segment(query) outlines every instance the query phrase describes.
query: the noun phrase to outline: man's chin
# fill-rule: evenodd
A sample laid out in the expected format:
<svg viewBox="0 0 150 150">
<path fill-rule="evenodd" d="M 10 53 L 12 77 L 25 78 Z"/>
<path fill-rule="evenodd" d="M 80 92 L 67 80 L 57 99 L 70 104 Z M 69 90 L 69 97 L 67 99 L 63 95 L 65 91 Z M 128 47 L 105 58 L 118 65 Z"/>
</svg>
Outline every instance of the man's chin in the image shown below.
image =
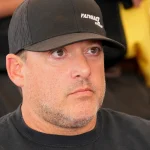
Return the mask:
<svg viewBox="0 0 150 150">
<path fill-rule="evenodd" d="M 78 117 L 80 116 L 73 118 L 67 120 L 65 125 L 64 123 L 62 127 L 65 128 L 80 128 L 84 127 L 90 123 L 94 118 L 97 118 L 94 116 L 84 116 L 83 118 L 83 116 L 79 118 Z"/>
</svg>

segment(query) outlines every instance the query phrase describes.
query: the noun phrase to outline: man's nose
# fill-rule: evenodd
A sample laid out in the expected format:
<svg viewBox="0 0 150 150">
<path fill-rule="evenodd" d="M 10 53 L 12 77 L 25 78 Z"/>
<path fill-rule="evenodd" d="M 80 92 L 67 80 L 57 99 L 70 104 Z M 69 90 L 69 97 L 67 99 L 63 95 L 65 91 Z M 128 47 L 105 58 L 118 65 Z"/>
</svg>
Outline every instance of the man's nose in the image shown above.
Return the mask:
<svg viewBox="0 0 150 150">
<path fill-rule="evenodd" d="M 81 55 L 77 57 L 72 60 L 73 62 L 73 64 L 71 74 L 72 78 L 78 78 L 79 77 L 84 78 L 88 78 L 90 76 L 91 72 L 91 68 L 89 63 L 87 59 L 84 55 Z"/>
</svg>

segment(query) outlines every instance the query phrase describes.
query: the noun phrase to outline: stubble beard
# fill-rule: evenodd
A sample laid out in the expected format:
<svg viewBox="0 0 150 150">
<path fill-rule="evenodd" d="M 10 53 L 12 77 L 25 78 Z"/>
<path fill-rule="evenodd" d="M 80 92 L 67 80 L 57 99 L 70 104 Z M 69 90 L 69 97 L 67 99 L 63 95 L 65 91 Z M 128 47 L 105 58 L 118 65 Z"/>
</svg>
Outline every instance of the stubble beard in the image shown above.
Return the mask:
<svg viewBox="0 0 150 150">
<path fill-rule="evenodd" d="M 50 109 L 49 108 L 47 113 L 45 108 L 43 114 L 46 114 L 43 117 L 44 120 L 49 123 L 61 128 L 69 128 L 67 129 L 79 128 L 83 127 L 89 123 L 93 118 L 94 116 L 87 117 L 82 119 L 76 119 L 69 116 L 65 115 L 64 114 L 60 112 L 55 112 L 54 114 L 54 110 L 52 113 Z"/>
<path fill-rule="evenodd" d="M 46 121 L 46 122 L 58 127 L 63 128 L 73 129 L 77 128 L 81 128 L 85 126 L 90 122 L 91 122 L 92 119 L 97 116 L 97 113 L 100 109 L 102 105 L 105 94 L 105 84 L 104 86 L 104 93 L 99 97 L 97 97 L 98 103 L 97 107 L 95 109 L 95 113 L 92 114 L 88 116 L 81 118 L 74 118 L 70 115 L 63 113 L 63 110 L 59 109 L 56 109 L 52 106 L 51 106 L 44 104 L 40 104 L 38 114 L 39 112 L 39 114 L 44 121 Z M 88 83 L 88 85 L 92 86 L 91 83 Z M 94 90 L 94 87 L 93 88 Z"/>
<path fill-rule="evenodd" d="M 102 101 L 102 98 L 99 102 L 98 106 L 95 109 L 95 113 L 92 114 L 84 117 L 82 118 L 78 117 L 80 118 L 73 118 L 73 116 L 64 114 L 63 111 L 64 110 L 55 110 L 55 109 L 48 106 L 49 105 L 44 105 L 40 106 L 40 111 L 39 111 L 42 119 L 48 123 L 49 123 L 55 126 L 62 128 L 71 128 L 69 129 L 81 128 L 85 126 L 90 122 L 91 122 L 93 118 L 97 116 L 97 113 L 101 107 L 103 99 Z"/>
</svg>

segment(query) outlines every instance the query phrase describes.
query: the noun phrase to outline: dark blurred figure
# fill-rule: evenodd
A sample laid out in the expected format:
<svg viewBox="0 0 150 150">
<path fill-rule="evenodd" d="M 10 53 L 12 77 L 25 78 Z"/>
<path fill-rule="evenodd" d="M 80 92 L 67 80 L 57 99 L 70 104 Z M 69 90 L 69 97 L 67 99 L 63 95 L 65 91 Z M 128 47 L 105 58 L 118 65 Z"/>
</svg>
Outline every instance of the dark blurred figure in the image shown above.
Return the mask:
<svg viewBox="0 0 150 150">
<path fill-rule="evenodd" d="M 3 115 L 7 113 L 12 111 L 17 108 L 17 107 L 21 102 L 21 96 L 17 88 L 10 80 L 7 75 L 6 69 L 5 66 L 5 58 L 9 51 L 8 44 L 8 38 L 7 36 L 8 28 L 12 14 L 16 8 L 23 0 L 0 0 L 0 96 L 1 94 L 0 101 L 0 115 Z M 4 106 L 5 103 L 5 108 Z"/>
<path fill-rule="evenodd" d="M 123 5 L 125 9 L 130 9 L 132 7 L 138 7 L 140 4 L 142 0 L 95 0 L 100 7 L 103 14 L 103 19 L 107 35 L 112 38 L 118 41 L 124 45 L 126 46 L 126 40 L 124 31 L 121 19 L 119 7 L 119 5 L 120 1 Z M 108 63 L 105 63 L 105 64 L 110 67 L 116 64 L 122 60 L 123 60 L 124 56 L 126 55 L 120 51 L 120 55 L 118 55 L 118 59 L 111 61 L 106 60 L 104 61 Z M 111 50 L 108 46 L 107 48 L 106 46 L 105 51 L 109 51 Z"/>
<path fill-rule="evenodd" d="M 7 33 L 9 24 L 11 17 L 11 16 L 18 5 L 22 3 L 20 2 L 23 2 L 23 0 L 0 0 L 0 71 L 5 70 L 5 57 L 8 52 L 8 42 Z"/>
<path fill-rule="evenodd" d="M 1 117 L 7 113 L 6 107 L 4 103 L 3 97 L 0 95 L 0 117 Z"/>
<path fill-rule="evenodd" d="M 9 50 L 8 45 L 8 39 L 7 34 L 8 28 L 10 21 L 11 17 L 7 17 L 3 18 L 0 18 L 0 70 L 1 72 L 6 70 L 5 65 L 6 67 L 5 60 L 6 55 L 8 52 L 8 48 Z"/>
<path fill-rule="evenodd" d="M 107 72 L 106 75 L 106 82 L 107 87 L 105 99 L 103 105 L 103 107 L 106 107 L 133 115 L 142 117 L 146 119 L 150 119 L 150 88 L 147 87 L 144 80 L 142 75 L 140 74 L 139 69 L 137 63 L 135 59 L 130 59 L 132 60 L 126 60 L 119 66 L 121 69 L 121 73 L 120 71 L 117 67 L 112 69 L 113 74 Z M 116 78 L 115 76 L 116 74 Z"/>
<path fill-rule="evenodd" d="M 147 87 L 143 78 L 140 72 L 136 59 L 132 59 L 128 60 L 124 59 L 124 54 L 121 54 L 115 62 L 108 62 L 108 64 L 109 68 L 106 68 L 106 77 L 107 87 L 105 99 L 103 105 L 103 107 L 107 107 L 115 110 L 142 117 L 148 119 L 150 119 L 150 88 Z M 96 0 L 96 1 L 101 8 L 103 15 L 104 23 L 107 35 L 112 38 L 120 42 L 125 45 L 127 45 L 126 43 L 126 39 L 123 26 L 122 23 L 120 14 L 119 5 L 120 1 L 122 3 L 125 9 L 129 9 L 133 7 L 139 7 L 142 1 L 143 0 Z M 109 51 L 110 49 L 106 46 L 105 50 Z M 115 68 L 111 66 L 116 64 Z"/>
</svg>

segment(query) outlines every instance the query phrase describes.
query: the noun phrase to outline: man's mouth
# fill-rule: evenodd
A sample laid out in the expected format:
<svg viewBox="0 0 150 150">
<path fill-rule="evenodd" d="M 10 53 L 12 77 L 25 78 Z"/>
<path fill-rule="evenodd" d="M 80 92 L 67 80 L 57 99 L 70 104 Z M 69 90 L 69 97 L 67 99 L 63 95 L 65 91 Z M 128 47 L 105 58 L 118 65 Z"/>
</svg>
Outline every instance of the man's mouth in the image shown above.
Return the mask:
<svg viewBox="0 0 150 150">
<path fill-rule="evenodd" d="M 88 88 L 80 88 L 75 90 L 68 95 L 77 94 L 89 94 L 93 93 L 93 90 L 92 89 L 87 87 Z"/>
</svg>

